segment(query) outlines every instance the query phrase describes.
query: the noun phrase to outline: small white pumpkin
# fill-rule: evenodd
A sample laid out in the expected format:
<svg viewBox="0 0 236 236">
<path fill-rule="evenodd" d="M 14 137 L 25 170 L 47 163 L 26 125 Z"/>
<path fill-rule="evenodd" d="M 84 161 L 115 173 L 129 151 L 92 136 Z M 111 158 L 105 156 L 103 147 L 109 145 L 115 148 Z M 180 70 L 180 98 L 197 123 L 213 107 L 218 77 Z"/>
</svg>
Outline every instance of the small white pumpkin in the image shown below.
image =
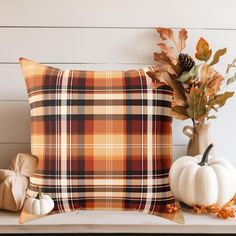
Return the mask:
<svg viewBox="0 0 236 236">
<path fill-rule="evenodd" d="M 214 144 L 210 144 L 205 151 L 203 155 L 198 155 L 194 157 L 190 156 L 184 156 L 176 160 L 173 164 L 170 170 L 170 184 L 171 190 L 174 196 L 180 201 L 190 206 L 208 206 L 212 204 L 217 204 L 222 206 L 226 203 L 231 200 L 236 192 L 236 171 L 229 161 L 225 159 L 219 159 L 211 157 L 208 159 L 209 153 Z"/>
<path fill-rule="evenodd" d="M 54 202 L 50 196 L 48 195 L 42 195 L 40 190 L 38 194 L 35 199 L 35 197 L 30 197 L 30 198 L 26 200 L 25 205 L 26 210 L 30 213 L 34 215 L 43 215 L 48 213 L 51 212 L 54 207 Z"/>
</svg>

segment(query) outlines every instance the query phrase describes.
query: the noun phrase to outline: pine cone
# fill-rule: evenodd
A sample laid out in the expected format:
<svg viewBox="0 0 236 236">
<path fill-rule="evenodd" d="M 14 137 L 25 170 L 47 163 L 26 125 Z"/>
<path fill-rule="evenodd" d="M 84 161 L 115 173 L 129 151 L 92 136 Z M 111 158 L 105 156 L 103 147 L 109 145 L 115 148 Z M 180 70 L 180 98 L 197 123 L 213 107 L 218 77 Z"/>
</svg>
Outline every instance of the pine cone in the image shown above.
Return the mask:
<svg viewBox="0 0 236 236">
<path fill-rule="evenodd" d="M 194 60 L 187 54 L 180 54 L 179 57 L 179 63 L 185 72 L 186 71 L 190 71 L 195 64 Z"/>
</svg>

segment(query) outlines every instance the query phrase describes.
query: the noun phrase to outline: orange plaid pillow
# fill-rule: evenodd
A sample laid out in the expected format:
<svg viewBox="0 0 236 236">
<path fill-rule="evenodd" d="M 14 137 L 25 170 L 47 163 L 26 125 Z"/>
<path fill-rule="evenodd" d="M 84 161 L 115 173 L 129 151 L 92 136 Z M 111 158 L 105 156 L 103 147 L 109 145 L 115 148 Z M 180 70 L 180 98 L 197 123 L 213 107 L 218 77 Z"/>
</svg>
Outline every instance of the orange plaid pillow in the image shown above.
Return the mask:
<svg viewBox="0 0 236 236">
<path fill-rule="evenodd" d="M 36 195 L 38 186 L 46 194 L 50 195 L 56 204 L 53 212 L 64 212 L 85 209 L 134 210 L 164 217 L 177 222 L 182 222 L 182 217 L 179 211 L 170 212 L 167 206 L 176 202 L 170 190 L 169 181 L 169 170 L 171 162 L 172 137 L 171 132 L 172 119 L 170 115 L 172 96 L 172 91 L 167 85 L 157 89 L 151 89 L 151 79 L 145 74 L 149 70 L 154 70 L 153 66 L 139 70 L 121 71 L 102 71 L 62 70 L 21 58 L 20 62 L 26 83 L 31 111 L 31 148 L 32 154 L 38 157 L 39 161 L 37 171 L 30 179 L 30 184 L 27 192 L 28 196 Z"/>
</svg>

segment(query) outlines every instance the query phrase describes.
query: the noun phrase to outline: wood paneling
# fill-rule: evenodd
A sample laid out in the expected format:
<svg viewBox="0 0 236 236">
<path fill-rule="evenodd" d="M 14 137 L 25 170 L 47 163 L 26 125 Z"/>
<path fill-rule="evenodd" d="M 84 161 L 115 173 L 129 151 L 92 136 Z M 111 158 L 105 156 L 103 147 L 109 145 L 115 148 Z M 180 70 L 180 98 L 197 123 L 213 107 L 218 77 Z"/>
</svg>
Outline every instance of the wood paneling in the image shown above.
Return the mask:
<svg viewBox="0 0 236 236">
<path fill-rule="evenodd" d="M 236 2 L 233 0 L 182 0 L 175 1 L 171 0 L 99 0 L 38 0 L 0 0 L 0 25 L 9 26 L 15 25 L 20 26 L 34 26 L 79 27 L 153 27 L 157 25 L 168 27 L 212 28 L 235 29 L 236 13 L 235 15 Z"/>
<path fill-rule="evenodd" d="M 157 50 L 156 44 L 160 39 L 157 33 L 154 29 L 127 29 L 81 28 L 55 28 L 51 29 L 47 28 L 0 28 L 0 63 L 17 63 L 20 57 L 27 57 L 40 62 L 51 63 L 82 63 L 131 64 L 153 64 L 153 52 Z M 228 63 L 235 57 L 235 53 L 236 31 L 232 30 L 225 31 L 215 30 L 189 30 L 189 35 L 186 50 L 190 55 L 194 55 L 196 43 L 201 36 L 208 40 L 211 46 L 214 50 L 228 46 L 228 52 L 221 60 L 222 69 Z"/>
<path fill-rule="evenodd" d="M 30 109 L 29 105 L 27 101 L 0 101 L 0 143 L 23 143 L 30 142 Z"/>
</svg>

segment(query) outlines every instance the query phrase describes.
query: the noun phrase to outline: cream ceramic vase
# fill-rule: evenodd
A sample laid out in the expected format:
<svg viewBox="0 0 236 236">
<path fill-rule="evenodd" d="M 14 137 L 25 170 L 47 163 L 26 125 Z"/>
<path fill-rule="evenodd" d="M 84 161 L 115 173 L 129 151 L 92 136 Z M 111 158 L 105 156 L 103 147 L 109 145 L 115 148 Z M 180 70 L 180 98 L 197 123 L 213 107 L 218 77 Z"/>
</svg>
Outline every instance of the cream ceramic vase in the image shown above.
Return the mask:
<svg viewBox="0 0 236 236">
<path fill-rule="evenodd" d="M 194 156 L 199 154 L 203 154 L 207 147 L 212 143 L 210 138 L 209 135 L 209 124 L 201 124 L 199 125 L 189 126 L 185 126 L 183 129 L 183 133 L 187 136 L 189 137 L 189 141 L 187 149 L 187 155 L 190 156 Z"/>
</svg>

